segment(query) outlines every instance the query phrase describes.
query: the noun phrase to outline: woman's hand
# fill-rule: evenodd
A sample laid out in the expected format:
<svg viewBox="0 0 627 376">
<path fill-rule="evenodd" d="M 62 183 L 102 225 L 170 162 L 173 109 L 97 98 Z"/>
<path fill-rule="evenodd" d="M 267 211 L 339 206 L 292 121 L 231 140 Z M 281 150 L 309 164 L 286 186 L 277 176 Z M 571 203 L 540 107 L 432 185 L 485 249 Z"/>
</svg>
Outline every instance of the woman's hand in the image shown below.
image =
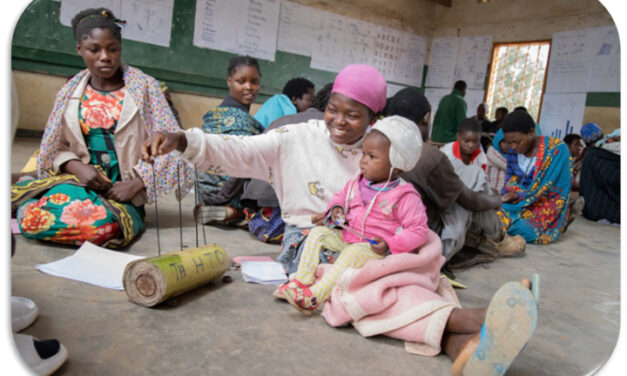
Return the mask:
<svg viewBox="0 0 627 376">
<path fill-rule="evenodd" d="M 345 224 L 346 220 L 345 215 L 343 208 L 339 207 L 334 207 L 331 212 L 331 218 L 334 224 Z"/>
<path fill-rule="evenodd" d="M 517 201 L 519 197 L 518 194 L 518 193 L 511 191 L 510 192 L 506 192 L 503 196 L 502 194 L 502 201 L 506 203 L 511 203 Z"/>
<path fill-rule="evenodd" d="M 145 188 L 142 179 L 137 177 L 129 181 L 121 182 L 116 182 L 104 195 L 107 199 L 119 202 L 129 202 L 141 191 Z"/>
<path fill-rule="evenodd" d="M 177 133 L 157 132 L 143 143 L 141 150 L 142 159 L 146 162 L 152 162 L 153 159 L 158 156 L 167 154 L 176 149 L 182 152 L 187 148 L 187 139 L 184 133 Z"/>
<path fill-rule="evenodd" d="M 85 184 L 88 188 L 97 191 L 101 191 L 109 189 L 111 186 L 111 180 L 105 176 L 102 172 L 90 165 L 85 164 L 79 160 L 70 160 L 62 166 L 62 171 L 75 175 L 81 183 Z"/>
<path fill-rule="evenodd" d="M 371 249 L 376 253 L 379 255 L 385 255 L 385 254 L 389 249 L 389 247 L 385 240 L 379 237 L 375 237 L 371 239 L 377 242 L 376 244 L 371 244 Z"/>
</svg>

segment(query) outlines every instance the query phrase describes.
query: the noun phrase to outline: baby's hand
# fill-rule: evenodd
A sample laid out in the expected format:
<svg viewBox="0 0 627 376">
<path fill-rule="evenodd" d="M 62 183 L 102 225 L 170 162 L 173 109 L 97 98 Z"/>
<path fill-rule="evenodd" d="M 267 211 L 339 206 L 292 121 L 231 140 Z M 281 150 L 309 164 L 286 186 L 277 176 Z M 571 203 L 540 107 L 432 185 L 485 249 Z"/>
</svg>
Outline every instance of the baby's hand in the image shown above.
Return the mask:
<svg viewBox="0 0 627 376">
<path fill-rule="evenodd" d="M 331 212 L 331 217 L 333 222 L 339 224 L 345 224 L 346 222 L 343 208 L 339 207 L 335 207 Z"/>
<path fill-rule="evenodd" d="M 389 249 L 389 247 L 385 240 L 379 237 L 373 237 L 372 239 L 378 243 L 374 244 L 371 244 L 371 247 L 374 252 L 380 255 L 385 255 L 385 254 Z"/>
</svg>

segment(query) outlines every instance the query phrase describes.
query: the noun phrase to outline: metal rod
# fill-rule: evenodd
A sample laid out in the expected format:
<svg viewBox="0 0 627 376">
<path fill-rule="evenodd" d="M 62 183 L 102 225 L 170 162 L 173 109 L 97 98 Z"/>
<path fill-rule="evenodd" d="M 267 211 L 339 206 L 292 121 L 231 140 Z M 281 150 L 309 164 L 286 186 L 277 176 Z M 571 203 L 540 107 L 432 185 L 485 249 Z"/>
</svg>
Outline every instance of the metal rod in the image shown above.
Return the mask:
<svg viewBox="0 0 627 376">
<path fill-rule="evenodd" d="M 204 222 L 203 213 L 201 208 L 199 211 L 200 213 L 201 227 L 203 235 L 204 244 L 207 244 L 205 229 Z M 195 172 L 196 179 L 196 183 L 198 187 L 197 169 Z M 200 198 L 200 192 L 198 192 L 199 202 L 201 201 Z M 195 168 L 196 170 L 196 165 Z"/>
<path fill-rule="evenodd" d="M 177 175 L 178 195 L 179 219 L 180 241 L 180 249 L 183 250 L 183 234 L 182 213 L 182 202 L 181 204 L 182 198 L 180 176 L 180 161 L 177 161 Z"/>
<path fill-rule="evenodd" d="M 156 179 L 156 175 L 155 171 L 154 160 L 152 164 L 153 180 L 153 196 L 155 207 L 155 212 L 156 230 L 157 234 L 158 250 L 158 254 L 160 257 L 161 253 L 160 242 L 159 225 L 159 222 L 158 217 L 159 219 L 157 200 Z"/>
<path fill-rule="evenodd" d="M 198 186 L 198 182 L 197 169 L 195 165 L 194 164 L 195 184 L 194 194 L 195 204 L 195 209 L 198 205 L 198 201 L 199 203 L 198 196 L 199 198 Z M 195 215 L 195 225 L 196 243 L 196 247 L 199 247 L 198 230 L 198 219 Z M 200 215 L 201 217 L 202 215 L 202 208 L 199 207 Z M 202 227 L 202 222 L 201 225 Z"/>
</svg>

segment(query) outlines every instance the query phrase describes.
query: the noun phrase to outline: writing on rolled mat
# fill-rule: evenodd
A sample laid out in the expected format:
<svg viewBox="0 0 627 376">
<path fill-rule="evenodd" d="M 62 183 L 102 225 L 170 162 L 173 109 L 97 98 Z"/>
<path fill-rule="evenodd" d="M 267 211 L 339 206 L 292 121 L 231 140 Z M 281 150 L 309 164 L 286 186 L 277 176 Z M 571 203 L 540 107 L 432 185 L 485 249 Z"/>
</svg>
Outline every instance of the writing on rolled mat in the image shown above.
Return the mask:
<svg viewBox="0 0 627 376">
<path fill-rule="evenodd" d="M 189 275 L 183 261 L 176 261 L 167 265 L 175 272 L 176 278 L 176 282 L 187 278 L 191 278 L 194 276 L 205 272 L 205 264 L 211 269 L 218 265 L 224 265 L 226 259 L 220 250 L 216 250 L 218 249 L 201 254 L 202 256 L 194 257 L 190 258 L 194 265 L 192 269 L 193 275 Z"/>
</svg>

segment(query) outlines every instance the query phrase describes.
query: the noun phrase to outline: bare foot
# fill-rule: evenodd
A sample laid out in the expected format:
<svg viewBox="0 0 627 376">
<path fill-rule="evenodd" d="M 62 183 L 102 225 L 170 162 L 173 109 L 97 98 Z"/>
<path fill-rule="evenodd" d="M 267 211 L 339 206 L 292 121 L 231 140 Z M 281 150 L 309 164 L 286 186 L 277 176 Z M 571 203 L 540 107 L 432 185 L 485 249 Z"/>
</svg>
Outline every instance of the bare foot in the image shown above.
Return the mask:
<svg viewBox="0 0 627 376">
<path fill-rule="evenodd" d="M 452 376 L 463 376 L 463 371 L 466 364 L 478 346 L 479 344 L 480 334 L 476 333 L 473 337 L 468 340 L 463 346 L 454 362 L 451 367 Z"/>
</svg>

